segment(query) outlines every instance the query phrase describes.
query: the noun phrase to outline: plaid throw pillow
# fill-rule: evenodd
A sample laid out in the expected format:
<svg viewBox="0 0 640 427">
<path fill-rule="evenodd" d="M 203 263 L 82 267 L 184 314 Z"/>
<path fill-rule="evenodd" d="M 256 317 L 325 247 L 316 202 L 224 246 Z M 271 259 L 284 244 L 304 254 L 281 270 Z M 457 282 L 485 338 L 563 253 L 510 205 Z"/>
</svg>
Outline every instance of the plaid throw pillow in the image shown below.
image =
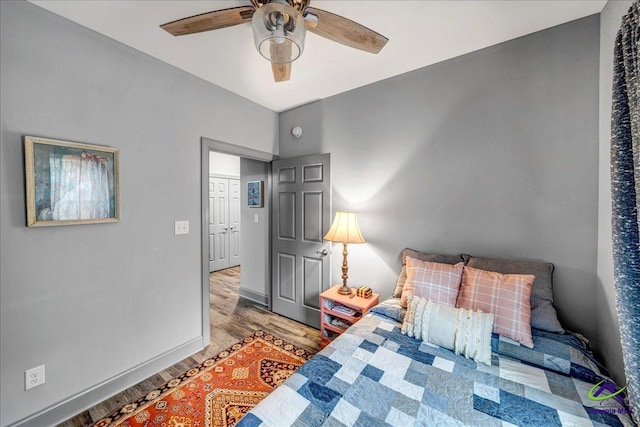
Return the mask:
<svg viewBox="0 0 640 427">
<path fill-rule="evenodd" d="M 466 266 L 463 269 L 461 285 L 457 300 L 456 307 L 493 313 L 494 317 L 493 332 L 513 339 L 530 348 L 533 347 L 530 322 L 531 315 L 530 300 L 531 291 L 535 276 L 531 275 L 504 274 L 482 270 Z"/>
<path fill-rule="evenodd" d="M 455 306 L 461 279 L 464 264 L 461 262 L 453 265 L 424 261 L 410 257 L 406 257 L 406 267 L 407 279 L 402 291 L 401 304 L 403 307 L 407 307 L 408 298 L 412 295 L 425 298 L 434 302 L 451 306 Z"/>
</svg>

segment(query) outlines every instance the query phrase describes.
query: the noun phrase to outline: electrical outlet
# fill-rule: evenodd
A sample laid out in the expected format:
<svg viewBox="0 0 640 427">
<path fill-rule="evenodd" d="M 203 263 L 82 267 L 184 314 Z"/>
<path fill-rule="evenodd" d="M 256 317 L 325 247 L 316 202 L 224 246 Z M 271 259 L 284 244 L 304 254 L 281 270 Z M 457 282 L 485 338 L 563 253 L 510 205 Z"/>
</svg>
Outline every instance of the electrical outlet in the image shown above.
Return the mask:
<svg viewBox="0 0 640 427">
<path fill-rule="evenodd" d="M 45 365 L 41 365 L 25 371 L 25 390 L 28 390 L 37 386 L 41 385 L 45 383 Z"/>
<path fill-rule="evenodd" d="M 180 235 L 189 234 L 189 221 L 175 221 L 175 235 Z"/>
</svg>

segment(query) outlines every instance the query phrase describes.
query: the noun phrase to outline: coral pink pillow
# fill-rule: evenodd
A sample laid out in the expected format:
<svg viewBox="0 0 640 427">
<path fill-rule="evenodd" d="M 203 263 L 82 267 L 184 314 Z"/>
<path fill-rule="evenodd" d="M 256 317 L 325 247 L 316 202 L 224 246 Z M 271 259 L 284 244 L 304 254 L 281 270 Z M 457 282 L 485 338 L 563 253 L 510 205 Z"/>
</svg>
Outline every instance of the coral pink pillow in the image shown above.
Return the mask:
<svg viewBox="0 0 640 427">
<path fill-rule="evenodd" d="M 530 348 L 533 347 L 530 322 L 531 313 L 530 302 L 531 291 L 535 276 L 531 275 L 505 274 L 487 271 L 465 266 L 463 271 L 461 284 L 457 300 L 456 307 L 474 310 L 476 309 L 494 314 L 494 321 L 493 332 L 513 339 Z"/>
<path fill-rule="evenodd" d="M 407 279 L 402 290 L 401 303 L 402 307 L 407 307 L 408 298 L 412 295 L 419 296 L 437 303 L 451 306 L 455 306 L 461 279 L 464 264 L 461 262 L 457 264 L 453 265 L 424 261 L 410 257 L 406 257 L 406 266 Z"/>
</svg>

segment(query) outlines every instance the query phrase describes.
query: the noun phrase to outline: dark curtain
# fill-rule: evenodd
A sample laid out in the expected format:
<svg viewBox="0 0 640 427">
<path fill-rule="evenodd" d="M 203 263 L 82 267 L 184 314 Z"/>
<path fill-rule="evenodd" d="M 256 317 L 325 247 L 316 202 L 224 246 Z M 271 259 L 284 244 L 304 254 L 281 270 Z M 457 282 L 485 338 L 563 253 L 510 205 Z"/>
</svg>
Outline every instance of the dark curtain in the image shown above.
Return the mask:
<svg viewBox="0 0 640 427">
<path fill-rule="evenodd" d="M 622 20 L 621 27 L 617 35 L 614 54 L 614 71 L 612 117 L 611 155 L 613 248 L 616 301 L 627 381 L 629 402 L 635 422 L 640 424 L 640 226 L 638 213 L 640 205 L 640 84 L 639 80 L 640 60 L 640 2 L 636 0 Z"/>
</svg>

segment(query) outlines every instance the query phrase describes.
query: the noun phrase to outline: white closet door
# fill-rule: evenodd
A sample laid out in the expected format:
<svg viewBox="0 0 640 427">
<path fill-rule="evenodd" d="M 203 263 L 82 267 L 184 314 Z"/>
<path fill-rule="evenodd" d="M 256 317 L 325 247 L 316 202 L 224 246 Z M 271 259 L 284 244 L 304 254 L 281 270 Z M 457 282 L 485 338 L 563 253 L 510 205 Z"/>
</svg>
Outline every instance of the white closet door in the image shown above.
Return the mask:
<svg viewBox="0 0 640 427">
<path fill-rule="evenodd" d="M 236 179 L 229 179 L 229 209 L 228 213 L 229 217 L 229 266 L 232 267 L 240 265 L 240 244 L 241 222 L 241 187 L 240 180 Z"/>
<path fill-rule="evenodd" d="M 209 254 L 210 272 L 219 270 L 230 267 L 229 242 L 229 179 L 211 177 L 209 184 Z"/>
</svg>

